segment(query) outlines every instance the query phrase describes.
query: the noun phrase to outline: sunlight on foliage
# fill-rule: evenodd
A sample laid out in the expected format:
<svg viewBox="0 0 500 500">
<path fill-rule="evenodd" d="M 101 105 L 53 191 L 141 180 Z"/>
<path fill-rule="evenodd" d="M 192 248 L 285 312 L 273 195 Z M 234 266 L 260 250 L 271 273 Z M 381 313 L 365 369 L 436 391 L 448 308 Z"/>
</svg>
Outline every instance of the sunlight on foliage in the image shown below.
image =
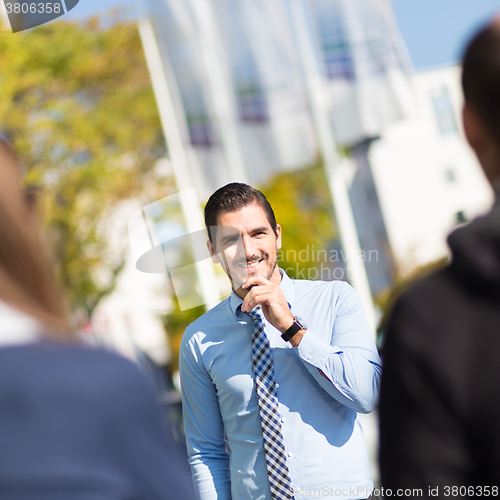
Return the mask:
<svg viewBox="0 0 500 500">
<path fill-rule="evenodd" d="M 93 19 L 84 24 L 60 21 L 11 36 L 0 36 L 0 132 L 10 138 L 24 160 L 27 168 L 26 183 L 40 186 L 43 190 L 41 208 L 48 231 L 48 242 L 53 248 L 61 279 L 66 289 L 68 301 L 73 311 L 88 318 L 101 298 L 112 290 L 116 277 L 123 265 L 123 254 L 112 251 L 107 237 L 106 222 L 116 204 L 122 200 L 139 196 L 151 178 L 146 175 L 152 168 L 156 159 L 165 154 L 157 110 L 136 24 L 117 18 L 110 19 Z"/>
</svg>

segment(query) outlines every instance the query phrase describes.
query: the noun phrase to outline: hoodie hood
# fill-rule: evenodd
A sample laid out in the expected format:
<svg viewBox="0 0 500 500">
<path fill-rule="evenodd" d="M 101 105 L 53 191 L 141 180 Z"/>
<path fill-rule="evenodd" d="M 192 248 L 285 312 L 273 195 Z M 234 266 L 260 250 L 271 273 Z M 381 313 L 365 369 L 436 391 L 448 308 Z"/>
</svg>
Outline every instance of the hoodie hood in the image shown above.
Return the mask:
<svg viewBox="0 0 500 500">
<path fill-rule="evenodd" d="M 454 231 L 448 238 L 448 243 L 452 251 L 453 257 L 451 267 L 456 273 L 470 285 L 487 288 L 500 293 L 500 200 L 498 196 L 491 212 L 484 216 L 476 219 L 469 224 Z"/>
</svg>

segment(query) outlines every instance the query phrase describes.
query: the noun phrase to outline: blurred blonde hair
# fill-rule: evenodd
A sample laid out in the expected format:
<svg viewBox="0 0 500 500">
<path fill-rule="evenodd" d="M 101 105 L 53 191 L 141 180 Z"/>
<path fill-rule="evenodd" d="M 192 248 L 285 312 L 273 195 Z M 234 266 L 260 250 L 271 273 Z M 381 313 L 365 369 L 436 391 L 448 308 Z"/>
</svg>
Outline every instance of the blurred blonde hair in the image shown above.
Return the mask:
<svg viewBox="0 0 500 500">
<path fill-rule="evenodd" d="M 56 283 L 51 264 L 39 240 L 39 230 L 34 226 L 35 220 L 29 212 L 28 204 L 20 188 L 21 160 L 7 141 L 0 137 L 0 299 L 37 319 L 47 332 L 58 336 L 63 332 L 69 332 L 70 328 L 62 295 Z"/>
</svg>

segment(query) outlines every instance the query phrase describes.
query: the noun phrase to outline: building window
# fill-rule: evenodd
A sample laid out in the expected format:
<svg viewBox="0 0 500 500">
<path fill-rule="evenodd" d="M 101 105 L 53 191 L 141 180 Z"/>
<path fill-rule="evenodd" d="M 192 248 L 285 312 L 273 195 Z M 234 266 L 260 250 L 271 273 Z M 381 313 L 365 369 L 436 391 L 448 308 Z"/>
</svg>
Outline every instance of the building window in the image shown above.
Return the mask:
<svg viewBox="0 0 500 500">
<path fill-rule="evenodd" d="M 209 148 L 214 145 L 214 133 L 211 120 L 208 111 L 208 107 L 200 88 L 194 86 L 188 87 L 187 85 L 181 89 L 182 102 L 184 106 L 190 141 L 193 146 Z"/>
<path fill-rule="evenodd" d="M 463 211 L 457 211 L 455 215 L 455 221 L 456 225 L 466 224 L 467 220 Z"/>
<path fill-rule="evenodd" d="M 250 52 L 241 54 L 239 58 L 235 63 L 233 73 L 233 77 L 235 82 L 237 103 L 240 120 L 247 123 L 264 123 L 269 121 L 266 97 L 262 85 L 255 59 Z"/>
<path fill-rule="evenodd" d="M 458 130 L 449 93 L 447 87 L 442 87 L 432 91 L 431 96 L 432 102 L 440 133 L 443 135 L 457 134 Z"/>
<path fill-rule="evenodd" d="M 193 146 L 200 146 L 204 147 L 209 148 L 213 145 L 211 124 L 209 119 L 207 116 L 203 116 L 187 116 L 187 121 L 189 132 L 190 137 L 190 141 Z"/>
<path fill-rule="evenodd" d="M 239 89 L 237 96 L 238 107 L 240 119 L 244 122 L 251 123 L 266 123 L 269 119 L 267 111 L 267 104 L 262 89 L 257 87 L 253 88 Z"/>
<path fill-rule="evenodd" d="M 448 183 L 452 184 L 456 183 L 457 179 L 457 177 L 456 173 L 454 169 L 450 167 L 445 170 L 445 178 Z"/>
</svg>

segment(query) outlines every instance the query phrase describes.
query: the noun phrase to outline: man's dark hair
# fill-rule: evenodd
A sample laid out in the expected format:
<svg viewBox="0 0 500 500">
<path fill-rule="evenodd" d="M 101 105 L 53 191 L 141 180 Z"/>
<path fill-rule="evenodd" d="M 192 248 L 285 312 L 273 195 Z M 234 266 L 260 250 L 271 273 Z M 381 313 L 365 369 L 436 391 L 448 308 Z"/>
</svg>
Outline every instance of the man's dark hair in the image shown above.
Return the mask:
<svg viewBox="0 0 500 500">
<path fill-rule="evenodd" d="M 204 213 L 205 223 L 210 241 L 213 243 L 210 227 L 218 226 L 218 216 L 224 213 L 237 211 L 251 204 L 255 203 L 263 209 L 266 214 L 269 223 L 276 236 L 277 234 L 276 229 L 277 225 L 274 213 L 272 208 L 264 194 L 258 190 L 246 184 L 234 182 L 226 185 L 220 188 L 211 195 L 205 207 Z"/>
<path fill-rule="evenodd" d="M 463 59 L 462 84 L 466 103 L 470 104 L 477 112 L 487 128 L 500 144 L 500 18 L 497 18 L 477 33 L 466 47 Z"/>
</svg>

